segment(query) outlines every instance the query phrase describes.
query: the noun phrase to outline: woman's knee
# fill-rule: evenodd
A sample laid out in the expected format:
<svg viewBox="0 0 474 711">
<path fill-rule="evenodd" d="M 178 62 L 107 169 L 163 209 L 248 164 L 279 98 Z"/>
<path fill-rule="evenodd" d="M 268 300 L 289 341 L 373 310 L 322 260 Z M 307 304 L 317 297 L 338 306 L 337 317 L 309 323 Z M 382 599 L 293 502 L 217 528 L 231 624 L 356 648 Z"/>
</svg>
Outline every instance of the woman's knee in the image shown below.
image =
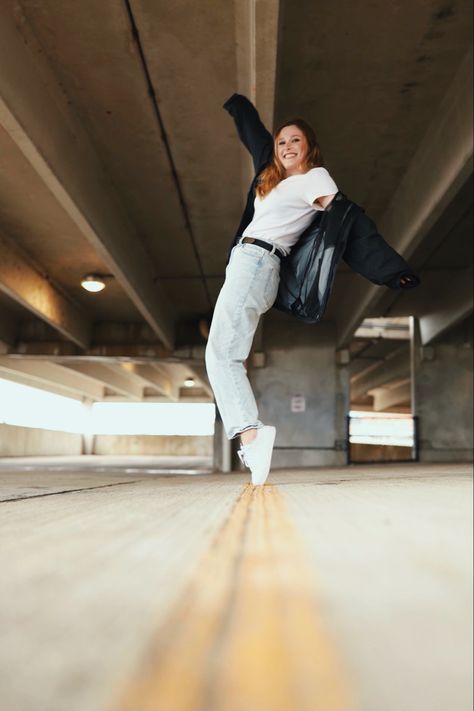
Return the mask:
<svg viewBox="0 0 474 711">
<path fill-rule="evenodd" d="M 224 347 L 224 344 L 209 338 L 205 352 L 205 362 L 208 370 L 215 368 L 223 369 L 228 368 L 233 360 L 232 355 L 229 351 L 229 349 Z"/>
</svg>

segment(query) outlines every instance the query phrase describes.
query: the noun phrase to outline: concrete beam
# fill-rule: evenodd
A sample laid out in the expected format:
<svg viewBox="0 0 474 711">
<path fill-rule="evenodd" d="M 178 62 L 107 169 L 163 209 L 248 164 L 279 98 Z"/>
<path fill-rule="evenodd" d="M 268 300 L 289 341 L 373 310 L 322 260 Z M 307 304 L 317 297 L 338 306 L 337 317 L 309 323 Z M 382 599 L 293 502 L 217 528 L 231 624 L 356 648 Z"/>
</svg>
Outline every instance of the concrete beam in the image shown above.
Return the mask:
<svg viewBox="0 0 474 711">
<path fill-rule="evenodd" d="M 109 366 L 97 363 L 77 363 L 65 364 L 64 367 L 81 374 L 100 383 L 109 389 L 113 390 L 120 395 L 132 400 L 142 400 L 143 396 L 143 386 L 131 380 L 122 369 L 114 369 L 112 365 Z"/>
<path fill-rule="evenodd" d="M 17 327 L 15 321 L 2 313 L 2 317 L 0 323 L 0 349 L 8 350 L 15 343 L 17 331 Z M 1 261 L 0 263 L 0 271 L 1 269 Z"/>
<path fill-rule="evenodd" d="M 210 385 L 205 366 L 192 365 L 188 367 L 189 371 L 196 379 L 198 386 L 202 388 L 206 394 L 208 396 L 212 399 L 214 398 L 214 394 Z"/>
<path fill-rule="evenodd" d="M 279 0 L 234 0 L 237 72 L 237 91 L 247 96 L 254 104 L 259 112 L 263 122 L 270 132 L 273 128 L 278 36 Z M 253 175 L 252 161 L 249 155 L 245 152 L 242 163 L 242 190 L 244 197 L 247 193 L 249 182 Z"/>
<path fill-rule="evenodd" d="M 28 263 L 26 259 L 4 234 L 0 233 L 0 290 L 78 345 L 82 348 L 87 348 L 90 342 L 91 330 L 91 325 L 83 313 L 52 286 L 50 282 Z"/>
<path fill-rule="evenodd" d="M 83 356 L 93 359 L 118 359 L 122 358 L 144 360 L 156 359 L 174 362 L 181 360 L 167 349 L 160 345 L 153 345 L 140 343 L 132 344 L 96 344 L 81 353 L 73 344 L 62 341 L 39 342 L 35 341 L 19 341 L 12 352 L 23 355 L 36 356 L 66 357 Z"/>
<path fill-rule="evenodd" d="M 253 54 L 255 65 L 253 73 L 253 81 L 255 88 L 255 102 L 264 123 L 269 130 L 273 131 L 274 115 L 275 90 L 277 67 L 278 33 L 280 0 L 253 0 L 254 26 L 252 34 L 256 45 Z"/>
<path fill-rule="evenodd" d="M 26 18 L 18 11 L 15 25 L 9 6 L 1 5 L 0 10 L 0 64 L 3 68 L 0 77 L 0 123 L 66 212 L 79 228 L 84 236 L 95 248 L 145 319 L 164 343 L 171 348 L 175 338 L 175 320 L 172 310 L 159 286 L 155 281 L 153 267 L 134 228 L 111 187 L 109 178 L 98 158 L 89 137 L 72 110 L 29 26 Z"/>
<path fill-rule="evenodd" d="M 407 379 L 392 385 L 387 385 L 383 387 L 375 388 L 368 391 L 368 394 L 373 397 L 373 410 L 377 412 L 386 410 L 392 407 L 403 403 L 410 402 L 411 396 L 411 379 Z"/>
<path fill-rule="evenodd" d="M 379 225 L 380 232 L 395 249 L 408 259 L 443 212 L 473 170 L 473 131 L 472 86 L 473 82 L 472 45 L 452 81 L 450 87 L 430 125 L 393 197 L 392 201 Z M 367 282 L 367 287 L 357 301 L 341 315 L 338 324 L 338 346 L 346 345 L 357 327 L 367 313 L 383 295 L 384 290 Z"/>
<path fill-rule="evenodd" d="M 188 388 L 181 389 L 179 403 L 214 403 L 214 398 L 209 396 L 208 393 L 201 388 L 194 388 L 196 387 L 187 389 Z"/>
<path fill-rule="evenodd" d="M 473 312 L 473 270 L 471 266 L 456 274 L 456 279 L 449 282 L 449 288 L 440 290 L 433 294 L 433 299 L 430 305 L 430 311 L 419 318 L 422 345 L 427 345 L 437 338 L 450 328 L 463 320 Z"/>
<path fill-rule="evenodd" d="M 256 0 L 234 0 L 235 31 L 236 49 L 237 75 L 237 91 L 242 94 L 246 95 L 253 103 L 256 99 Z"/>
<path fill-rule="evenodd" d="M 380 338 L 398 340 L 410 340 L 410 334 L 408 318 L 403 317 L 401 318 L 387 318 L 365 319 L 354 334 L 355 338 L 370 339 Z"/>
<path fill-rule="evenodd" d="M 237 92 L 246 96 L 254 103 L 256 95 L 255 36 L 255 0 L 234 0 L 235 28 L 235 38 L 237 69 Z M 241 188 L 242 196 L 245 196 L 248 190 L 248 186 L 253 174 L 253 169 L 251 156 L 247 152 L 241 151 Z"/>
<path fill-rule="evenodd" d="M 123 369 L 137 377 L 147 386 L 156 389 L 166 400 L 175 401 L 179 401 L 179 390 L 173 382 L 169 375 L 159 368 L 157 368 L 153 365 L 130 363 L 121 364 Z"/>
<path fill-rule="evenodd" d="M 401 347 L 389 355 L 386 359 L 371 365 L 358 373 L 351 378 L 351 400 L 357 401 L 371 390 L 393 381 L 404 381 L 410 378 L 410 351 L 408 347 Z"/>
<path fill-rule="evenodd" d="M 9 379 L 17 379 L 24 384 L 30 385 L 71 397 L 88 398 L 94 400 L 101 400 L 104 394 L 104 387 L 100 384 L 72 371 L 68 368 L 57 364 L 41 361 L 7 357 L 0 357 L 0 376 Z"/>
<path fill-rule="evenodd" d="M 119 362 L 132 363 L 159 366 L 159 370 L 174 382 L 174 371 L 177 365 L 183 365 L 186 371 L 182 373 L 181 382 L 190 373 L 189 368 L 197 367 L 196 375 L 204 387 L 207 377 L 204 370 L 204 347 L 194 347 L 172 351 L 159 344 L 137 341 L 133 343 L 96 343 L 88 349 L 81 352 L 72 344 L 64 341 L 32 340 L 27 340 L 20 340 L 10 350 L 10 355 L 21 355 L 29 358 L 46 359 L 57 362 L 97 362 L 101 363 L 110 362 L 114 363 Z M 173 367 L 171 374 L 167 366 Z M 36 335 L 32 332 L 29 337 Z"/>
<path fill-rule="evenodd" d="M 195 388 L 189 388 L 184 386 L 184 382 L 189 377 L 196 377 L 192 371 L 192 367 L 196 364 L 179 362 L 174 364 L 166 363 L 168 364 L 160 364 L 160 367 L 164 369 L 172 380 L 180 402 L 185 400 L 188 396 L 192 397 L 192 392 Z"/>
</svg>

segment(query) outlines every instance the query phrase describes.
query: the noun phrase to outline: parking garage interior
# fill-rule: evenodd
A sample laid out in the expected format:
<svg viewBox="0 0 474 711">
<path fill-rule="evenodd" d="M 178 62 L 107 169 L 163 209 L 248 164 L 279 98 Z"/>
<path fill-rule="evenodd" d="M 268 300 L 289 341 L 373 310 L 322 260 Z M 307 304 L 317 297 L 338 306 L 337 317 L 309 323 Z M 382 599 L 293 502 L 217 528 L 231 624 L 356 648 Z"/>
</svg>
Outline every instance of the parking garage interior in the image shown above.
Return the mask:
<svg viewBox="0 0 474 711">
<path fill-rule="evenodd" d="M 472 707 L 472 461 L 473 457 L 472 126 L 472 6 L 465 0 L 438 0 L 320 4 L 309 0 L 87 1 L 5 0 L 0 7 L 0 519 L 0 710 L 13 711 L 469 711 Z M 385 239 L 407 260 L 422 282 L 417 289 L 395 290 L 373 284 L 341 262 L 323 320 L 309 325 L 273 308 L 261 319 L 246 366 L 263 422 L 277 426 L 271 473 L 265 487 L 254 487 L 237 456 L 237 443 L 226 438 L 206 371 L 204 356 L 212 313 L 225 276 L 226 258 L 252 179 L 252 165 L 222 104 L 236 91 L 251 99 L 268 129 L 301 114 L 316 129 L 326 165 L 341 191 L 372 216 Z"/>
</svg>

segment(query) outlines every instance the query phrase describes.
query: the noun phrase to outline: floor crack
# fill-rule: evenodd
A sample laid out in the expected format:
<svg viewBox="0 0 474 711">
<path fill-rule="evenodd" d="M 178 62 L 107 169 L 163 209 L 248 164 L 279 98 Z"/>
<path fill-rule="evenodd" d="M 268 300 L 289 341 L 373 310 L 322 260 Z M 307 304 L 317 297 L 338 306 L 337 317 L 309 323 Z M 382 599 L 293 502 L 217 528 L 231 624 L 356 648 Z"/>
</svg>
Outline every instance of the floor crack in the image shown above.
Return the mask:
<svg viewBox="0 0 474 711">
<path fill-rule="evenodd" d="M 78 489 L 72 489 L 57 491 L 14 498 L 0 499 L 0 503 L 8 503 L 27 500 L 29 499 L 73 493 L 84 491 L 89 491 L 104 488 L 125 485 L 130 485 L 138 483 L 146 479 L 133 481 L 119 482 L 103 485 L 91 487 L 85 487 Z"/>
</svg>

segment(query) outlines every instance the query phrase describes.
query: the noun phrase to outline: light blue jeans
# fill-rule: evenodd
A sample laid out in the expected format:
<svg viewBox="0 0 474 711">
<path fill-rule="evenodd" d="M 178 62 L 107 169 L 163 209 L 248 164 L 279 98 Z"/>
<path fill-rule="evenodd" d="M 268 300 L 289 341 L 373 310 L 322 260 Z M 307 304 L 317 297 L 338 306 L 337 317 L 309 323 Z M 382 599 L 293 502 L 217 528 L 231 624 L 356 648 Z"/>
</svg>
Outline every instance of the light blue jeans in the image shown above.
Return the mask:
<svg viewBox="0 0 474 711">
<path fill-rule="evenodd" d="M 246 429 L 263 427 L 263 423 L 258 418 L 258 408 L 247 375 L 244 363 L 249 354 L 260 316 L 271 308 L 277 296 L 280 273 L 280 261 L 279 257 L 261 247 L 252 244 L 239 242 L 233 249 L 226 270 L 225 281 L 217 300 L 210 329 L 205 357 L 208 376 L 223 423 L 227 438 L 231 439 Z"/>
</svg>

